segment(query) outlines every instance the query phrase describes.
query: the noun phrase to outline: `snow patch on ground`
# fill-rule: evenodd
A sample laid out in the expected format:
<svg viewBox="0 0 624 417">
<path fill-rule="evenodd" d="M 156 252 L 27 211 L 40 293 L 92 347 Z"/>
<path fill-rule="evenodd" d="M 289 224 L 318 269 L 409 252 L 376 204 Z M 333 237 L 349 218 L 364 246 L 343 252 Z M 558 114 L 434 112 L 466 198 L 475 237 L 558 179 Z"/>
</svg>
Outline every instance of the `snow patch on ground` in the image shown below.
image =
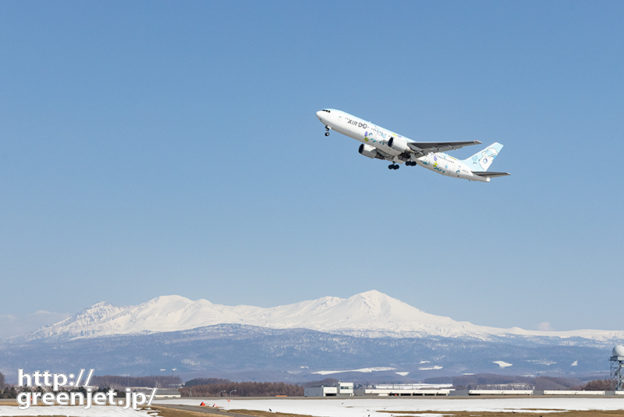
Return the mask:
<svg viewBox="0 0 624 417">
<path fill-rule="evenodd" d="M 388 371 L 392 371 L 396 369 L 391 367 L 373 367 L 371 368 L 364 368 L 348 370 L 324 370 L 313 372 L 313 374 L 326 375 L 341 373 L 353 372 L 366 373 L 379 372 Z"/>
<path fill-rule="evenodd" d="M 401 415 L 400 411 L 422 412 L 429 411 L 441 413 L 463 411 L 488 412 L 520 412 L 543 413 L 572 410 L 624 410 L 624 398 L 497 398 L 493 399 L 437 398 L 418 398 L 404 399 L 255 399 L 251 400 L 233 399 L 228 404 L 227 400 L 202 400 L 226 409 L 270 410 L 274 412 L 291 413 L 324 417 L 392 417 L 396 414 L 380 411 L 396 411 L 397 415 Z M 171 400 L 159 400 L 154 402 L 162 405 L 171 404 L 198 405 L 202 399 L 173 399 Z"/>
<path fill-rule="evenodd" d="M 499 360 L 497 361 L 492 361 L 492 363 L 497 364 L 500 368 L 504 368 L 513 366 L 513 364 L 503 361 Z"/>
</svg>

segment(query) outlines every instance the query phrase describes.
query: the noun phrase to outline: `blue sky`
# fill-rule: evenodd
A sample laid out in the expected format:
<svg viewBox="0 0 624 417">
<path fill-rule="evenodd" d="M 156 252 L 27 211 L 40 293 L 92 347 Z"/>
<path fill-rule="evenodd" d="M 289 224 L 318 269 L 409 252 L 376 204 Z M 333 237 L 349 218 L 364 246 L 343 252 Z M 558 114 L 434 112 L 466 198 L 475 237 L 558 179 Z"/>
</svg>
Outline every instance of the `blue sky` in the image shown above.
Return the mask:
<svg viewBox="0 0 624 417">
<path fill-rule="evenodd" d="M 620 2 L 452 2 L 50 2 L 1 2 L 0 7 L 0 270 L 3 297 L 0 314 L 26 314 L 38 310 L 73 312 L 104 299 L 114 304 L 135 304 L 159 295 L 176 294 L 227 304 L 278 305 L 326 295 L 345 296 L 375 288 L 429 312 L 481 324 L 533 328 L 546 321 L 555 329 L 590 328 L 621 329 L 624 254 L 624 177 L 622 161 L 624 132 L 624 4 Z M 357 141 L 335 134 L 326 139 L 314 112 L 323 107 L 340 108 L 415 139 L 500 141 L 506 146 L 491 168 L 514 174 L 487 184 L 454 180 L 417 167 L 388 171 L 384 163 L 357 155 Z M 465 158 L 479 149 L 463 149 L 451 154 Z"/>
</svg>

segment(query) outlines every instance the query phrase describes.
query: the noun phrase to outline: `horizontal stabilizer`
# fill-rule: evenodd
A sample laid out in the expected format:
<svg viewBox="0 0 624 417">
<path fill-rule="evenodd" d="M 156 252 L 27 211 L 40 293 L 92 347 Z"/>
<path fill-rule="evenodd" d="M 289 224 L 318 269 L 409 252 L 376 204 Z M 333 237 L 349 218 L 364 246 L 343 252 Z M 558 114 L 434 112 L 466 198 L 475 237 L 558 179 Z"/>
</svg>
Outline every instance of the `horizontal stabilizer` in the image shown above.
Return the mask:
<svg viewBox="0 0 624 417">
<path fill-rule="evenodd" d="M 473 171 L 472 173 L 479 176 L 484 177 L 494 177 L 505 176 L 510 175 L 510 173 L 504 172 L 497 172 L 479 171 Z"/>
</svg>

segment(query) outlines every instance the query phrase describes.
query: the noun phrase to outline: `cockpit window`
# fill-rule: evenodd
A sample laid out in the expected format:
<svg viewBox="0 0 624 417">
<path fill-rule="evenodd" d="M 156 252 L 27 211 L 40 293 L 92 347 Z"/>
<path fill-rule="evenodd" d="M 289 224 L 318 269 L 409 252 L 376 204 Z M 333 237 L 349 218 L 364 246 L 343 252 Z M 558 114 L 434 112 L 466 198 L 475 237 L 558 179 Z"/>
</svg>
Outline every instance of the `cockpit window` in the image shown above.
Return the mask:
<svg viewBox="0 0 624 417">
<path fill-rule="evenodd" d="M 330 110 L 325 109 L 321 110 L 324 112 L 331 113 Z"/>
</svg>

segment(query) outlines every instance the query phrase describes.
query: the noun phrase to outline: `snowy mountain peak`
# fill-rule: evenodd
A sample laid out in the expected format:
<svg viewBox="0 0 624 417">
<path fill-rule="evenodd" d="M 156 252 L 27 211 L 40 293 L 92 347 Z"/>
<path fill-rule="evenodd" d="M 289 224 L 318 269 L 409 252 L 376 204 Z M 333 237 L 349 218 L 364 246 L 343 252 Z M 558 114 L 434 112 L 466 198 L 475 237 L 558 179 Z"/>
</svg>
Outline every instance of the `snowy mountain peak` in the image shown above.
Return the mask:
<svg viewBox="0 0 624 417">
<path fill-rule="evenodd" d="M 64 320 L 41 329 L 33 334 L 31 338 L 60 337 L 73 338 L 178 331 L 219 324 L 240 324 L 279 329 L 303 328 L 325 332 L 370 337 L 425 337 L 430 336 L 459 338 L 466 337 L 485 340 L 497 336 L 515 335 L 524 336 L 579 337 L 604 339 L 624 338 L 624 332 L 591 331 L 559 332 L 529 331 L 517 328 L 503 329 L 481 326 L 466 322 L 459 322 L 447 317 L 429 314 L 376 290 L 370 290 L 347 298 L 327 297 L 269 308 L 242 305 L 230 306 L 215 304 L 205 299 L 193 300 L 177 295 L 160 296 L 135 306 L 118 307 L 104 302 L 98 303 Z"/>
<path fill-rule="evenodd" d="M 359 293 L 358 293 L 348 298 L 353 298 L 374 299 L 386 299 L 395 300 L 395 299 L 386 294 L 374 289 L 363 292 Z"/>
<path fill-rule="evenodd" d="M 347 301 L 353 305 L 361 304 L 363 308 L 366 307 L 369 311 L 370 314 L 384 314 L 392 311 L 396 309 L 408 309 L 414 312 L 421 312 L 420 310 L 386 294 L 376 290 L 368 291 L 356 294 L 348 298 Z"/>
<path fill-rule="evenodd" d="M 99 302 L 81 311 L 70 318 L 71 319 L 78 319 L 86 321 L 97 321 L 107 317 L 119 311 L 119 307 L 116 307 L 106 302 Z"/>
<path fill-rule="evenodd" d="M 159 303 L 187 303 L 192 302 L 192 300 L 186 297 L 178 295 L 173 294 L 171 295 L 165 295 L 156 297 L 148 301 L 148 302 Z"/>
<path fill-rule="evenodd" d="M 164 308 L 166 309 L 171 308 L 177 308 L 189 305 L 194 302 L 193 301 L 185 297 L 178 295 L 165 295 L 163 296 L 159 296 L 149 300 L 144 304 L 152 306 L 156 306 L 161 309 Z"/>
<path fill-rule="evenodd" d="M 371 306 L 380 306 L 384 304 L 393 303 L 400 303 L 402 302 L 388 295 L 376 290 L 371 290 L 356 294 L 347 299 L 354 302 L 362 302 L 367 304 Z"/>
<path fill-rule="evenodd" d="M 123 308 L 114 306 L 106 302 L 99 302 L 53 325 L 44 327 L 33 334 L 34 338 L 57 336 L 70 333 L 73 337 L 86 336 L 92 335 L 90 329 L 102 322 L 107 321 L 123 310 Z M 64 331 L 59 333 L 56 329 L 64 329 Z"/>
</svg>

